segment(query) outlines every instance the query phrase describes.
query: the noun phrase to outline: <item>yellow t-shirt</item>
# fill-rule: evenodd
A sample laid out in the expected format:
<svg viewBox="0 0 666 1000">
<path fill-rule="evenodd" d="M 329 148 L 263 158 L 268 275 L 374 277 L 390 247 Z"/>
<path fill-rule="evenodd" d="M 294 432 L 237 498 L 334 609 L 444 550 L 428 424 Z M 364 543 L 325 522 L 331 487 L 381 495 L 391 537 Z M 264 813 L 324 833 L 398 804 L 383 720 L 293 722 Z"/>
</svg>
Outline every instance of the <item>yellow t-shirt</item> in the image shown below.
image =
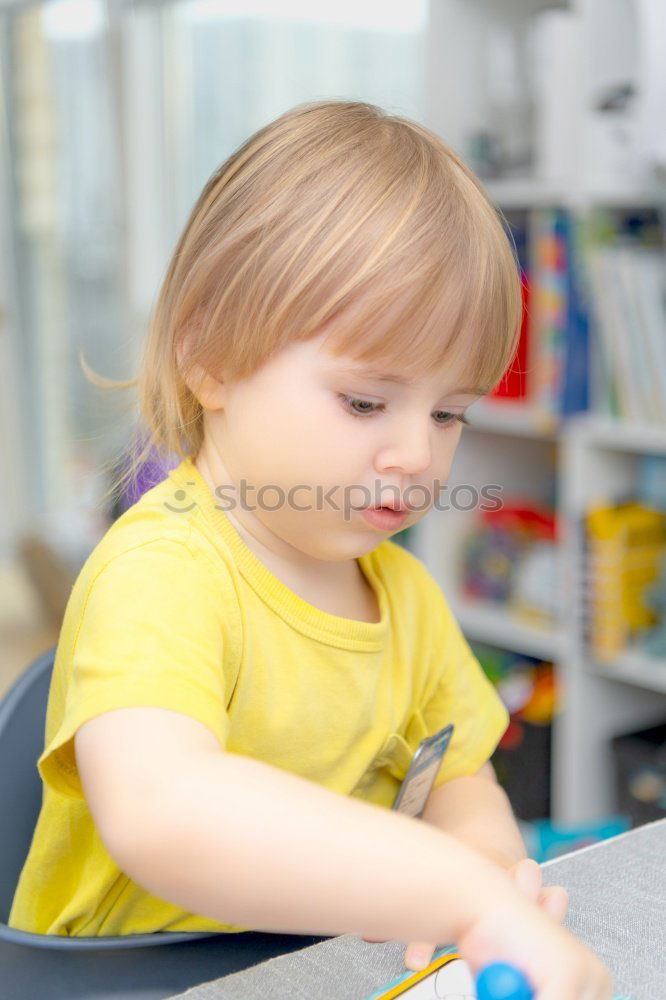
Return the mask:
<svg viewBox="0 0 666 1000">
<path fill-rule="evenodd" d="M 178 711 L 200 721 L 216 735 L 221 747 L 271 764 L 336 791 L 390 809 L 419 741 L 453 722 L 456 729 L 435 783 L 476 772 L 491 755 L 507 725 L 508 714 L 465 641 L 436 582 L 416 557 L 388 538 L 357 561 L 376 594 L 382 620 L 372 623 L 336 616 L 307 603 L 273 574 L 245 544 L 191 459 L 187 459 L 111 525 L 82 568 L 71 593 L 60 634 L 47 708 L 45 746 L 37 765 L 44 784 L 41 810 L 14 899 L 8 925 L 27 931 L 64 935 L 113 935 L 159 931 L 248 930 L 191 913 L 144 890 L 123 873 L 103 845 L 82 792 L 74 751 L 74 733 L 88 719 L 119 707 L 152 706 Z"/>
</svg>

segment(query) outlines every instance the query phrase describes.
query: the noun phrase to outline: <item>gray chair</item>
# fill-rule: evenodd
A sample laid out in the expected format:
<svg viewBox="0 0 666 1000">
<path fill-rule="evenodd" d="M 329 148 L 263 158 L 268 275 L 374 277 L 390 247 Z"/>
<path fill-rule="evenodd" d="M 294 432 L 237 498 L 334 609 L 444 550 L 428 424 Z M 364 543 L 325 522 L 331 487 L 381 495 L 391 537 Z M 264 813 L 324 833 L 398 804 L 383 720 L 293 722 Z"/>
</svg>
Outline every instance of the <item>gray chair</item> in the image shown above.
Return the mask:
<svg viewBox="0 0 666 1000">
<path fill-rule="evenodd" d="M 3 1000 L 22 1000 L 33 995 L 57 1000 L 163 1000 L 194 985 L 241 970 L 265 960 L 323 941 L 326 937 L 250 932 L 226 934 L 171 932 L 99 937 L 76 937 L 30 933 L 8 927 L 6 923 L 20 873 L 27 855 L 41 805 L 42 783 L 35 764 L 44 747 L 45 715 L 55 650 L 51 649 L 35 660 L 15 682 L 0 702 L 0 994 Z"/>
</svg>

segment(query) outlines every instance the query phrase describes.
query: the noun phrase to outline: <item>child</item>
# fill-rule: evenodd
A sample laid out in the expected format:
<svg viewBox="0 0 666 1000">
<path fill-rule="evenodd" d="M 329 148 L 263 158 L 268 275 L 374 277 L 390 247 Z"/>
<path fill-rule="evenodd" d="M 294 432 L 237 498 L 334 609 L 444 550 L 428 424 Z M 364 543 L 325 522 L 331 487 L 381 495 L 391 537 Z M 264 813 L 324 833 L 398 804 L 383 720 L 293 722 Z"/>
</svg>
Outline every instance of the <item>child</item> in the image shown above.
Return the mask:
<svg viewBox="0 0 666 1000">
<path fill-rule="evenodd" d="M 406 964 L 422 968 L 438 943 L 455 942 L 474 969 L 496 958 L 513 962 L 535 983 L 539 1000 L 610 998 L 609 976 L 597 959 L 559 925 L 566 906 L 563 890 L 542 891 L 538 866 L 528 860 L 508 803 L 487 762 L 507 725 L 507 713 L 468 647 L 436 583 L 419 561 L 389 536 L 424 517 L 449 473 L 467 407 L 500 379 L 515 350 L 522 301 L 517 267 L 498 215 L 467 167 L 430 131 L 364 103 L 332 101 L 299 106 L 252 136 L 207 182 L 176 249 L 155 309 L 139 384 L 149 442 L 182 462 L 114 522 L 84 565 L 70 597 L 58 645 L 39 772 L 44 782 L 44 802 L 10 915 L 11 926 L 55 935 L 113 935 L 167 930 L 268 931 L 331 935 L 348 932 L 410 942 Z M 390 809 L 419 742 L 451 723 L 455 732 L 420 820 Z"/>
</svg>

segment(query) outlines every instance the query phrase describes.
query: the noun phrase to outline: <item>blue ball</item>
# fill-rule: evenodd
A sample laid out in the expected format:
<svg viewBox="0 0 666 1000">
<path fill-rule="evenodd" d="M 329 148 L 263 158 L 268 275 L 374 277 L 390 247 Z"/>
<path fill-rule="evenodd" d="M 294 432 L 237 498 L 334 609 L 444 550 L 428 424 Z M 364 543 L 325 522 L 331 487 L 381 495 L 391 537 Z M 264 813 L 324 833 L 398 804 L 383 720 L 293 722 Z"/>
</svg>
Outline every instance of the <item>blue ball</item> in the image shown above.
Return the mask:
<svg viewBox="0 0 666 1000">
<path fill-rule="evenodd" d="M 494 963 L 481 970 L 477 979 L 477 988 L 478 1000 L 533 1000 L 534 994 L 523 974 L 513 966 L 505 963 Z"/>
</svg>

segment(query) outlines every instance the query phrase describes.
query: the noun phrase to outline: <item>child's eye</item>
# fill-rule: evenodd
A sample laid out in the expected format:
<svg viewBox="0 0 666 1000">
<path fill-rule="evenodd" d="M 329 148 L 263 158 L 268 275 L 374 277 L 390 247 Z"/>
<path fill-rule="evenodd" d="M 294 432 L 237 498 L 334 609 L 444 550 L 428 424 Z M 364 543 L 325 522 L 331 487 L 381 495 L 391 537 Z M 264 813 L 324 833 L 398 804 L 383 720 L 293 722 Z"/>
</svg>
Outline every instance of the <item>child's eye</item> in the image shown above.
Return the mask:
<svg viewBox="0 0 666 1000">
<path fill-rule="evenodd" d="M 357 398 L 349 395 L 339 394 L 344 406 L 351 415 L 355 417 L 361 417 L 368 416 L 385 409 L 384 404 L 377 404 L 370 401 Z M 448 411 L 440 410 L 436 411 L 436 424 L 441 427 L 446 427 L 453 424 L 457 421 L 464 424 L 469 424 L 464 414 L 455 414 Z M 444 419 L 437 419 L 440 417 Z"/>
<path fill-rule="evenodd" d="M 440 410 L 436 412 L 438 416 L 441 416 L 445 419 L 435 421 L 442 426 L 447 426 L 457 421 L 458 422 L 467 425 L 469 422 L 464 413 L 458 414 Z"/>
<path fill-rule="evenodd" d="M 384 404 L 377 404 L 348 395 L 341 394 L 340 397 L 347 410 L 354 416 L 358 417 L 384 409 Z"/>
</svg>

